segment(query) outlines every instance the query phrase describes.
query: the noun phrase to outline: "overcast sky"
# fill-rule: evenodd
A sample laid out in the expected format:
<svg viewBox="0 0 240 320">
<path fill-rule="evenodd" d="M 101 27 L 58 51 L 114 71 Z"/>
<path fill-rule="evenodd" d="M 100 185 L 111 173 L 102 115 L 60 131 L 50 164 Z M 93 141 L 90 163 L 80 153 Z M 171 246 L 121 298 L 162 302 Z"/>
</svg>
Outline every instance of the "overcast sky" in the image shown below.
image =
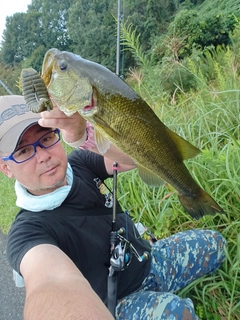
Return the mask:
<svg viewBox="0 0 240 320">
<path fill-rule="evenodd" d="M 33 1 L 31 0 L 5 0 L 4 2 L 5 3 L 1 5 L 0 14 L 0 40 L 2 39 L 2 35 L 4 28 L 5 30 L 6 16 L 11 16 L 15 13 L 18 12 L 25 12 L 27 9 L 27 5 L 31 3 Z M 0 1 L 2 2 L 4 1 L 2 0 Z"/>
</svg>

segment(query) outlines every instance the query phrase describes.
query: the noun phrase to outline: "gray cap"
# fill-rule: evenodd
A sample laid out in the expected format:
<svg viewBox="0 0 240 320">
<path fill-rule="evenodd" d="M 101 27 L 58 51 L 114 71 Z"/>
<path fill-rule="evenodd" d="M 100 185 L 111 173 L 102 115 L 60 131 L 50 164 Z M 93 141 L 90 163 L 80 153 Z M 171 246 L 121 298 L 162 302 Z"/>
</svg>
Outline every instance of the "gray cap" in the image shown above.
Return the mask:
<svg viewBox="0 0 240 320">
<path fill-rule="evenodd" d="M 40 114 L 36 114 L 29 110 L 22 95 L 8 95 L 6 96 L 0 96 L 0 151 L 6 153 L 10 153 L 14 151 L 17 145 L 19 140 L 22 135 L 31 125 L 36 124 L 41 117 Z"/>
</svg>

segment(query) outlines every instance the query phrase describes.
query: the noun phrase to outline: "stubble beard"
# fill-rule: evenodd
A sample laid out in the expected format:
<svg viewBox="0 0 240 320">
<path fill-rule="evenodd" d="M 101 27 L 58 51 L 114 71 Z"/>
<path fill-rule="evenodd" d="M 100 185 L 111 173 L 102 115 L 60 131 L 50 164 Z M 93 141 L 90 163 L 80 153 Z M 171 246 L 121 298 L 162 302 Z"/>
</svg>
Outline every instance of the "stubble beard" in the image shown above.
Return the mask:
<svg viewBox="0 0 240 320">
<path fill-rule="evenodd" d="M 50 187 L 36 188 L 37 189 L 21 184 L 28 192 L 34 195 L 34 193 L 38 192 L 45 194 L 50 193 L 54 191 L 59 188 L 68 184 L 67 181 L 66 174 L 65 177 Z"/>
</svg>

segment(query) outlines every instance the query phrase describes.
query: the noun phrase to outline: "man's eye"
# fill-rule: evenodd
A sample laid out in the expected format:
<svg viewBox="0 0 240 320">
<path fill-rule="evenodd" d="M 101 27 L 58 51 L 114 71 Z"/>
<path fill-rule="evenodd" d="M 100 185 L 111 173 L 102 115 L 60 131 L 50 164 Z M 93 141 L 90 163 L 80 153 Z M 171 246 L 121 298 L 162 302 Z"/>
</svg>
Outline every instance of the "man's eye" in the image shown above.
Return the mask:
<svg viewBox="0 0 240 320">
<path fill-rule="evenodd" d="M 51 136 L 46 136 L 48 137 L 44 137 L 42 140 L 43 142 L 47 142 L 47 141 L 51 140 Z"/>
<path fill-rule="evenodd" d="M 16 151 L 15 153 L 15 157 L 20 157 L 27 154 L 31 152 L 31 148 L 29 147 L 25 147 L 27 148 L 22 148 Z"/>
<path fill-rule="evenodd" d="M 40 141 L 40 143 L 47 146 L 51 144 L 54 139 L 55 135 L 55 134 L 51 132 L 52 133 L 50 133 L 43 137 Z"/>
</svg>

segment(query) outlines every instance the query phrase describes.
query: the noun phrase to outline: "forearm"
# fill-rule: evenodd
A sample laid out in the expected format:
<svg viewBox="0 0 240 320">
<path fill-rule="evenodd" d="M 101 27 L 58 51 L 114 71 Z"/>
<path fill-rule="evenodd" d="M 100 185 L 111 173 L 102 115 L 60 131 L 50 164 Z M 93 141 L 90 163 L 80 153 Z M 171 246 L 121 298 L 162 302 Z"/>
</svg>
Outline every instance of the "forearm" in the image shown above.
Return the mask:
<svg viewBox="0 0 240 320">
<path fill-rule="evenodd" d="M 83 143 L 84 141 L 84 136 L 86 132 L 86 120 L 82 117 L 77 112 L 71 116 L 67 116 L 56 107 L 55 107 L 50 111 L 51 112 L 47 111 L 41 113 L 42 118 L 39 120 L 39 124 L 44 127 L 54 128 L 58 128 L 61 130 L 64 140 L 68 143 L 76 142 L 77 141 L 81 138 L 83 138 Z"/>
<path fill-rule="evenodd" d="M 94 134 L 94 129 L 92 125 L 90 123 L 86 122 L 86 128 L 85 133 L 86 134 L 81 137 L 82 141 L 75 144 L 74 147 L 79 147 L 82 149 L 89 150 L 96 153 L 103 155 L 104 157 L 117 162 L 122 165 L 132 166 L 128 168 L 127 168 L 123 166 L 119 171 L 125 171 L 130 169 L 135 168 L 135 164 L 133 160 L 122 151 L 115 146 L 113 144 L 109 143 L 109 147 L 105 153 L 104 154 L 100 153 L 96 144 Z M 85 142 L 83 138 L 83 137 L 85 136 L 86 137 Z"/>
<path fill-rule="evenodd" d="M 110 313 L 103 303 L 95 293 L 84 278 L 80 282 L 78 278 L 74 278 L 70 281 L 60 281 L 62 282 L 50 281 L 45 284 L 43 283 L 33 288 L 31 292 L 27 293 L 24 310 L 24 320 L 68 320 L 72 319 L 81 320 L 98 320 L 100 319 L 109 320 L 113 319 Z"/>
<path fill-rule="evenodd" d="M 82 144 L 84 143 L 87 138 L 86 125 L 86 121 L 84 118 L 80 117 L 78 119 L 79 122 L 76 124 L 73 122 L 71 126 L 65 129 L 61 129 L 63 140 L 70 145 L 73 143 L 74 143 L 74 147 L 78 147 Z M 76 143 L 77 141 L 77 145 Z"/>
<path fill-rule="evenodd" d="M 78 113 L 73 114 L 72 116 L 68 117 L 56 107 L 50 112 L 46 111 L 41 113 L 42 117 L 39 121 L 39 124 L 44 127 L 57 128 L 61 129 L 63 140 L 67 143 L 72 147 L 86 149 L 91 151 L 97 153 L 101 154 L 97 148 L 95 139 L 94 134 L 94 130 L 93 126 L 89 123 Z M 129 157 L 116 147 L 109 143 L 109 147 L 103 155 L 113 161 L 115 161 L 124 165 L 130 165 L 132 169 L 136 166 L 134 163 Z M 128 170 L 131 168 L 122 168 L 122 171 Z"/>
</svg>

